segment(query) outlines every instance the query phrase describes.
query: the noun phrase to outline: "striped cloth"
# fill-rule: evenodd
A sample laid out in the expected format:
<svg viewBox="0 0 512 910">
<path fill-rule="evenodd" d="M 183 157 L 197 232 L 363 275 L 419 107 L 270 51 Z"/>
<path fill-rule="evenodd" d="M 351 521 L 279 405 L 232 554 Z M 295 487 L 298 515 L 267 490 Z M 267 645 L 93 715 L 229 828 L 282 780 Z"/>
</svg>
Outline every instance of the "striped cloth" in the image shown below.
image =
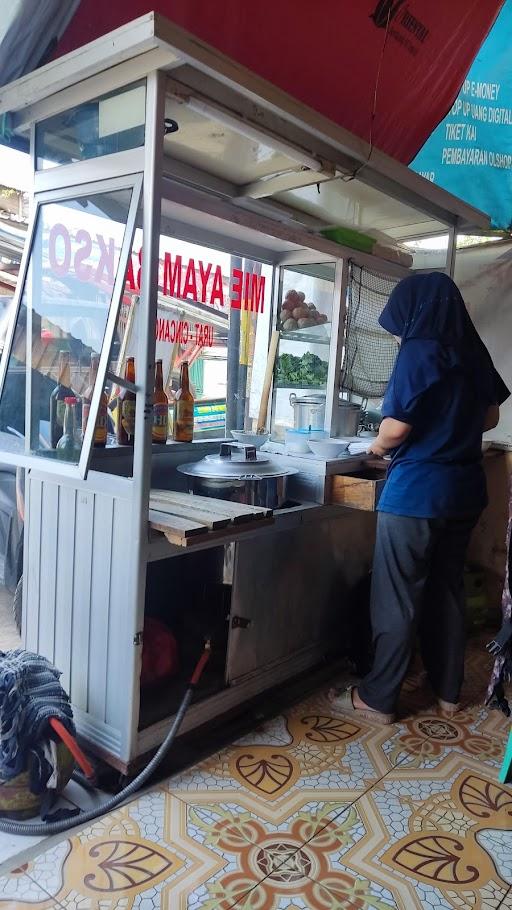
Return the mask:
<svg viewBox="0 0 512 910">
<path fill-rule="evenodd" d="M 73 714 L 69 699 L 59 682 L 61 674 L 46 658 L 24 650 L 19 649 L 0 653 L 0 779 L 9 780 L 27 769 L 28 759 L 32 754 L 43 775 L 43 767 L 47 765 L 45 757 L 45 744 L 54 737 L 49 722 L 50 717 L 57 718 L 73 736 L 74 734 Z"/>
</svg>

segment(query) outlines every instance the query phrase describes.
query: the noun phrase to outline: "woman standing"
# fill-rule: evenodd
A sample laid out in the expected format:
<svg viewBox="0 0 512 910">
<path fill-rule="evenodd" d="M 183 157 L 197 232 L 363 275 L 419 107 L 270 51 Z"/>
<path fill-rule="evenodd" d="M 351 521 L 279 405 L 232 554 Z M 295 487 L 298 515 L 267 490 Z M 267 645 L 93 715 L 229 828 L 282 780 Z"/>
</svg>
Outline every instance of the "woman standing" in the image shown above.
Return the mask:
<svg viewBox="0 0 512 910">
<path fill-rule="evenodd" d="M 380 501 L 372 578 L 371 615 L 375 652 L 373 668 L 357 688 L 329 693 L 336 708 L 384 723 L 393 723 L 400 691 L 409 663 L 416 634 L 419 630 L 424 666 L 443 712 L 449 714 L 456 712 L 464 675 L 465 609 L 463 574 L 466 552 L 472 531 L 488 499 L 482 463 L 482 433 L 497 426 L 500 406 L 510 394 L 494 367 L 489 354 L 474 327 L 455 283 L 441 272 L 407 277 L 396 286 L 379 320 L 381 326 L 396 337 L 401 347 L 383 402 L 380 431 L 370 450 L 378 456 L 394 453 Z"/>
</svg>

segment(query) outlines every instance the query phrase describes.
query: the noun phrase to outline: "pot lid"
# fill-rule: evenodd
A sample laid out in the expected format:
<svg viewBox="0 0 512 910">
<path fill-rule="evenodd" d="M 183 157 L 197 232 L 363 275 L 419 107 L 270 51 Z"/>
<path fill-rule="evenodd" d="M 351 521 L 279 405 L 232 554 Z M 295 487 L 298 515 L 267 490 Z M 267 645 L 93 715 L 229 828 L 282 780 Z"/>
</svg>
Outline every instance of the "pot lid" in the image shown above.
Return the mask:
<svg viewBox="0 0 512 910">
<path fill-rule="evenodd" d="M 326 399 L 325 394 L 309 394 L 304 396 L 298 397 L 294 395 L 289 397 L 292 405 L 297 404 L 324 404 Z"/>
<path fill-rule="evenodd" d="M 245 480 L 260 479 L 290 475 L 298 472 L 292 468 L 284 468 L 271 461 L 267 455 L 256 450 L 254 446 L 232 443 L 222 443 L 219 454 L 209 455 L 197 462 L 178 466 L 177 470 L 186 475 L 213 479 L 226 478 Z"/>
</svg>

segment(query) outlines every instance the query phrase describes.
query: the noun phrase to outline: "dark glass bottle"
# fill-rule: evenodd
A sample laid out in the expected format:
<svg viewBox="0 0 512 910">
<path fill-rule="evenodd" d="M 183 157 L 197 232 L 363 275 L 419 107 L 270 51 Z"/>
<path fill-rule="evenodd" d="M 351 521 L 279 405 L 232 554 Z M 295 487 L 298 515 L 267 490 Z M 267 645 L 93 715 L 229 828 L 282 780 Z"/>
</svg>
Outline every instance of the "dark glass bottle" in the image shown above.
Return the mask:
<svg viewBox="0 0 512 910">
<path fill-rule="evenodd" d="M 194 397 L 190 389 L 188 362 L 184 362 L 181 366 L 180 379 L 180 385 L 175 397 L 174 412 L 173 437 L 175 441 L 188 442 L 192 442 L 194 429 Z"/>
<path fill-rule="evenodd" d="M 169 402 L 163 387 L 163 371 L 162 360 L 158 360 L 156 364 L 155 379 L 153 401 L 153 416 L 152 443 L 164 444 L 167 442 L 169 421 Z"/>
<path fill-rule="evenodd" d="M 91 363 L 89 375 L 89 384 L 83 395 L 82 408 L 82 434 L 85 434 L 93 394 L 98 372 L 99 358 L 98 354 L 91 354 Z M 105 447 L 107 440 L 107 414 L 108 398 L 104 389 L 101 396 L 95 428 L 93 442 L 94 447 Z"/>
<path fill-rule="evenodd" d="M 59 357 L 59 379 L 56 387 L 51 394 L 50 399 L 50 429 L 51 445 L 54 450 L 57 446 L 57 444 L 63 433 L 64 417 L 66 408 L 65 399 L 74 396 L 71 386 L 70 357 L 69 352 L 61 351 Z"/>
<path fill-rule="evenodd" d="M 116 422 L 117 434 L 117 440 L 119 445 L 134 445 L 135 428 L 136 394 L 132 390 L 125 388 L 121 388 L 118 398 L 117 407 L 117 418 Z M 134 384 L 135 384 L 135 362 L 133 357 L 129 357 L 126 362 L 125 375 L 125 379 Z"/>
</svg>

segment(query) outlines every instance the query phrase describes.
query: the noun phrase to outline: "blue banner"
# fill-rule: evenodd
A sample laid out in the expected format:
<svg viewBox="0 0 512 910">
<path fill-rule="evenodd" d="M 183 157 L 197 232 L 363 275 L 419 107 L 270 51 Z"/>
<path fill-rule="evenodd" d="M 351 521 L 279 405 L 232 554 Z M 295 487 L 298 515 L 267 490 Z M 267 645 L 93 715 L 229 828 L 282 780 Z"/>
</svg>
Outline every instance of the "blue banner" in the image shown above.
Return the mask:
<svg viewBox="0 0 512 910">
<path fill-rule="evenodd" d="M 410 166 L 423 176 L 491 216 L 493 228 L 510 229 L 512 222 L 512 0 L 506 0 L 498 18 L 474 61 L 450 112 L 431 135 Z"/>
</svg>

